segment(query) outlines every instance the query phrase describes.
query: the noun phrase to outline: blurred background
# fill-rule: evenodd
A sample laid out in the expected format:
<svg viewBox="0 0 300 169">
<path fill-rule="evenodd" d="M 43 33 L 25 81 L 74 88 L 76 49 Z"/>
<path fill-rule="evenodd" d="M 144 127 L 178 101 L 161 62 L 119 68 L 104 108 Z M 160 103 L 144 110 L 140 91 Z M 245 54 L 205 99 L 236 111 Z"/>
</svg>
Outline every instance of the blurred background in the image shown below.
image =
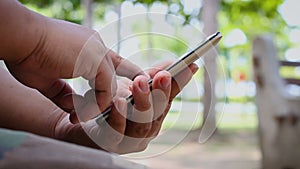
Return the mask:
<svg viewBox="0 0 300 169">
<path fill-rule="evenodd" d="M 27 7 L 44 15 L 77 23 L 98 30 L 107 46 L 113 49 L 122 56 L 126 57 L 144 68 L 149 67 L 153 64 L 167 58 L 175 58 L 183 54 L 198 44 L 207 36 L 216 31 L 220 31 L 224 36 L 212 57 L 206 57 L 198 62 L 200 69 L 192 81 L 175 100 L 169 113 L 164 123 L 162 132 L 158 139 L 154 140 L 145 152 L 132 154 L 124 157 L 154 168 L 184 168 L 189 169 L 232 168 L 249 168 L 253 169 L 261 167 L 261 155 L 257 131 L 258 125 L 257 110 L 254 100 L 256 93 L 256 86 L 253 80 L 252 53 L 252 41 L 257 35 L 269 34 L 274 37 L 279 58 L 288 61 L 299 61 L 300 57 L 300 19 L 298 19 L 300 12 L 297 8 L 299 1 L 295 0 L 275 0 L 271 1 L 251 0 L 172 0 L 168 1 L 138 0 L 35 0 L 19 0 Z M 300 78 L 300 67 L 287 67 L 279 70 L 282 77 Z M 76 87 L 79 93 L 84 92 L 86 84 L 80 79 L 68 81 Z M 286 85 L 287 92 L 296 96 L 300 96 L 300 88 L 296 85 Z M 143 32 L 155 32 L 147 35 Z M 204 132 L 204 124 L 208 126 Z M 204 137 L 200 138 L 201 132 Z"/>
</svg>

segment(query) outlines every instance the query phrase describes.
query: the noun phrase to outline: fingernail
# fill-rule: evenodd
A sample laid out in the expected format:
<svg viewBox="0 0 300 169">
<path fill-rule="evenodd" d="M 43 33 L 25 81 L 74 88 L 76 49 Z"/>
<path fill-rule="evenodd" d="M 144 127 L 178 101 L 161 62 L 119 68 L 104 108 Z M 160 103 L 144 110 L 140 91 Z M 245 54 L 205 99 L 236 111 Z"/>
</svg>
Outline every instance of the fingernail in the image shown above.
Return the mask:
<svg viewBox="0 0 300 169">
<path fill-rule="evenodd" d="M 161 78 L 161 80 L 159 82 L 160 87 L 161 85 L 161 88 L 165 89 L 169 87 L 171 83 L 171 78 L 169 77 L 165 77 Z"/>
<path fill-rule="evenodd" d="M 196 65 L 192 67 L 192 73 L 194 74 L 198 71 L 199 67 Z"/>
<path fill-rule="evenodd" d="M 148 82 L 144 79 L 142 80 L 140 80 L 139 83 L 139 87 L 142 92 L 145 93 L 149 92 Z"/>
<path fill-rule="evenodd" d="M 192 64 L 190 68 L 190 69 L 192 72 L 192 74 L 195 74 L 199 69 L 198 65 L 194 64 Z"/>
</svg>

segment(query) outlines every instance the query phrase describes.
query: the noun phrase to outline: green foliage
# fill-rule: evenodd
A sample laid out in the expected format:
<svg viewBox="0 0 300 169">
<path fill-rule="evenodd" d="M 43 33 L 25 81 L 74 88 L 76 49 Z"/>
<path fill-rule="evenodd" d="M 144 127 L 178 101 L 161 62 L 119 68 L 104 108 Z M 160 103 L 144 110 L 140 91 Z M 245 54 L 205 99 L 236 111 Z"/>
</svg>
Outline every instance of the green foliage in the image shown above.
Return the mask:
<svg viewBox="0 0 300 169">
<path fill-rule="evenodd" d="M 255 37 L 262 34 L 270 34 L 274 36 L 276 40 L 276 46 L 278 47 L 280 55 L 291 45 L 286 35 L 286 31 L 287 27 L 285 22 L 277 10 L 279 5 L 282 4 L 283 0 L 270 1 L 252 0 L 245 1 L 237 0 L 222 0 L 218 16 L 220 31 L 225 35 L 234 29 L 238 29 L 242 30 L 245 34 L 247 38 L 247 43 L 243 45 L 235 46 L 231 48 L 226 48 L 221 42 L 220 47 L 221 54 L 226 57 L 226 65 L 228 65 L 230 75 L 233 75 L 237 72 L 241 72 L 246 74 L 246 79 L 249 80 L 251 79 L 252 61 L 252 47 L 252 42 Z M 241 62 L 241 60 L 245 60 Z"/>
<path fill-rule="evenodd" d="M 27 5 L 32 4 L 33 4 L 38 7 L 40 8 L 44 8 L 48 7 L 53 4 L 54 0 L 19 0 L 20 2 Z"/>
<path fill-rule="evenodd" d="M 259 33 L 266 33 L 264 32 L 275 34 L 281 34 L 283 29 L 285 26 L 285 22 L 277 11 L 278 6 L 282 3 L 282 0 L 273 1 L 269 1 L 253 0 L 249 1 L 231 0 L 233 1 L 226 0 L 222 0 L 221 3 L 221 8 L 219 12 L 219 16 L 220 28 L 226 32 L 234 28 L 238 28 L 245 32 L 248 38 L 252 39 L 256 35 Z"/>
<path fill-rule="evenodd" d="M 20 0 L 20 2 L 26 5 L 30 9 L 49 17 L 65 20 L 70 21 L 76 23 L 81 23 L 84 13 L 83 15 L 83 10 L 81 9 L 81 5 L 80 0 L 30 0 Z"/>
<path fill-rule="evenodd" d="M 163 0 L 159 1 L 155 0 L 133 0 L 134 3 L 140 3 L 148 5 L 154 4 L 152 3 L 156 2 L 168 2 L 168 0 Z"/>
</svg>

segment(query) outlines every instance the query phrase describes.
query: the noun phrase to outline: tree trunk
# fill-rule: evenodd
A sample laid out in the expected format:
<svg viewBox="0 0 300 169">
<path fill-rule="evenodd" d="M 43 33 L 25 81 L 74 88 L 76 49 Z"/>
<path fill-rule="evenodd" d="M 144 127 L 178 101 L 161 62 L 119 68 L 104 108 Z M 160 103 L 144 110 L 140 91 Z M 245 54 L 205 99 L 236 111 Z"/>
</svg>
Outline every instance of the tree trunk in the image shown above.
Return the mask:
<svg viewBox="0 0 300 169">
<path fill-rule="evenodd" d="M 204 106 L 203 119 L 202 128 L 199 140 L 201 142 L 206 141 L 214 132 L 216 128 L 216 120 L 215 105 L 216 101 L 215 92 L 216 67 L 216 55 L 212 50 L 208 52 L 204 58 L 205 67 L 204 76 Z M 204 29 L 203 31 L 206 36 L 207 36 L 217 31 L 218 27 L 217 18 L 218 9 L 219 11 L 220 1 L 218 0 L 203 0 L 203 4 L 201 16 L 201 19 L 204 25 Z"/>
<path fill-rule="evenodd" d="M 95 0 L 82 0 L 81 2 L 85 12 L 84 20 L 83 21 L 83 25 L 89 28 L 92 28 L 93 24 L 92 25 L 93 15 L 93 1 Z"/>
<path fill-rule="evenodd" d="M 121 25 L 122 27 L 121 23 L 121 19 L 122 15 L 121 10 L 121 2 L 120 4 L 116 4 L 115 6 L 115 10 L 118 15 L 117 28 L 117 52 L 116 50 L 117 54 L 120 54 L 120 50 L 121 46 L 120 47 L 121 43 L 121 37 L 122 39 L 121 34 Z"/>
</svg>

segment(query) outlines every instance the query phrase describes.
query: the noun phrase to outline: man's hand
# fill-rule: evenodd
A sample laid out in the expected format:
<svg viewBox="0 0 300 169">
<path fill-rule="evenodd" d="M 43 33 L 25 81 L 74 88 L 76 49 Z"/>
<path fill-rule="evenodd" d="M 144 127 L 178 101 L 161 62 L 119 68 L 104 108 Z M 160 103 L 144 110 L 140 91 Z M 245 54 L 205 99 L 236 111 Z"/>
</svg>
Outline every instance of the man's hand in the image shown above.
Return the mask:
<svg viewBox="0 0 300 169">
<path fill-rule="evenodd" d="M 153 80 L 152 91 L 149 90 L 148 79 L 143 76 L 138 76 L 132 81 L 126 79 L 119 81 L 117 93 L 114 99 L 114 105 L 110 113 L 109 119 L 100 126 L 93 120 L 83 123 L 72 124 L 70 123 L 67 115 L 61 117 L 61 118 L 57 123 L 55 137 L 65 140 L 88 146 L 95 147 L 99 146 L 105 150 L 122 154 L 132 152 L 140 151 L 144 150 L 152 139 L 156 137 L 160 130 L 163 121 L 169 110 L 171 103 L 174 98 L 183 88 L 189 81 L 198 68 L 197 66 L 193 64 L 187 69 L 182 72 L 172 79 L 169 73 L 165 71 L 161 71 L 170 63 L 164 63 L 148 71 L 149 74 Z M 131 94 L 134 96 L 134 105 L 128 107 L 128 105 L 124 98 Z M 80 110 L 80 114 L 85 114 L 85 111 L 91 111 L 92 104 L 87 106 L 87 107 Z"/>
</svg>

